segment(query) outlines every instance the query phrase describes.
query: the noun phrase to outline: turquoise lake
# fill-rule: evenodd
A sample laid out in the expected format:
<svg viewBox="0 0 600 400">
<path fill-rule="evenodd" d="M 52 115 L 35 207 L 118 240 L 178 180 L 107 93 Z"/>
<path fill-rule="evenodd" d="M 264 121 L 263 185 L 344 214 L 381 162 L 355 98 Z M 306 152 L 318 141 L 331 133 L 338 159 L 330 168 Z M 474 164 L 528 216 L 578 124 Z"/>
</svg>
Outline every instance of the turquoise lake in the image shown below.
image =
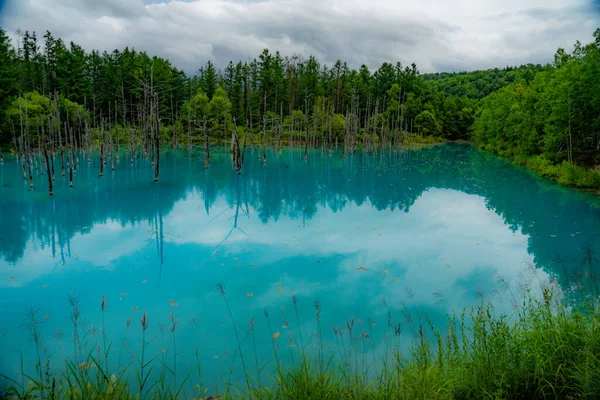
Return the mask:
<svg viewBox="0 0 600 400">
<path fill-rule="evenodd" d="M 242 174 L 235 173 L 226 148 L 213 150 L 208 171 L 201 153 L 191 158 L 187 152 L 164 151 L 161 161 L 160 182 L 154 183 L 151 161 L 139 157 L 132 166 L 123 154 L 113 173 L 108 163 L 103 178 L 98 177 L 98 157 L 89 164 L 82 156 L 72 189 L 61 175 L 57 157 L 54 197 L 47 195 L 46 177 L 36 169 L 31 190 L 14 158 L 7 157 L 0 171 L 0 374 L 19 377 L 21 356 L 29 373 L 35 372 L 36 350 L 26 329 L 30 308 L 36 309 L 40 324 L 42 358 L 60 371 L 65 355 L 83 363 L 85 354 L 74 346 L 69 297 L 76 297 L 81 314 L 79 334 L 94 354 L 102 343 L 102 295 L 106 301 L 104 330 L 111 345 L 109 363 L 114 370 L 139 358 L 142 344 L 140 319 L 145 311 L 148 321 L 146 357 L 156 357 L 156 374 L 163 363 L 171 369 L 175 351 L 179 381 L 189 374 L 187 385 L 203 384 L 213 395 L 228 381 L 243 386 L 243 374 L 231 319 L 216 284 L 224 284 L 249 372 L 256 374 L 256 363 L 272 371 L 275 345 L 283 363 L 296 363 L 301 346 L 312 352 L 318 347 L 315 301 L 319 301 L 322 339 L 327 355 L 341 351 L 334 328 L 354 319 L 363 352 L 374 359 L 392 349 L 406 349 L 426 315 L 434 326 L 444 329 L 448 315 L 489 300 L 499 311 L 509 313 L 524 291 L 540 292 L 540 284 L 555 280 L 564 296 L 576 296 L 585 291 L 578 278 L 597 267 L 600 254 L 600 207 L 597 197 L 558 186 L 469 145 L 447 144 L 428 148 L 370 154 L 359 152 L 343 159 L 338 151 L 328 157 L 319 150 L 310 150 L 306 161 L 302 149 L 268 150 L 266 165 L 258 158 L 262 151 L 248 149 Z M 174 351 L 171 312 L 176 322 Z M 254 317 L 254 346 L 249 320 Z M 298 316 L 291 300 L 296 295 Z"/>
</svg>

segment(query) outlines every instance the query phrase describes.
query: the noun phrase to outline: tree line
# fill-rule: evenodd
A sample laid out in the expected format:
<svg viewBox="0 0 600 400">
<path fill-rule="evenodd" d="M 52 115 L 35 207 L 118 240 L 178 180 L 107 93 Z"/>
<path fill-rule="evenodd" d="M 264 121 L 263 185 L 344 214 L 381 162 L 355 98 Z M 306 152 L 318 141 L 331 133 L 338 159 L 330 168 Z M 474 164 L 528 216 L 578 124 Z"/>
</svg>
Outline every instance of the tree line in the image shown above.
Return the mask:
<svg viewBox="0 0 600 400">
<path fill-rule="evenodd" d="M 152 76 L 159 106 L 158 117 L 165 130 L 164 135 L 176 140 L 200 137 L 206 128 L 212 138 L 227 138 L 234 123 L 257 133 L 264 131 L 264 121 L 277 126 L 268 128 L 269 133 L 282 129 L 286 135 L 289 131 L 304 132 L 308 121 L 310 131 L 316 130 L 321 140 L 340 143 L 347 129 L 344 125 L 351 114 L 365 140 L 379 140 L 383 134 L 391 136 L 393 131 L 404 131 L 451 138 L 465 138 L 474 112 L 473 103 L 463 96 L 448 95 L 436 90 L 422 79 L 415 64 L 409 65 L 385 63 L 373 73 L 365 64 L 356 70 L 339 60 L 330 66 L 320 63 L 315 57 L 283 56 L 265 49 L 257 58 L 249 62 L 231 62 L 220 71 L 209 61 L 192 76 L 188 76 L 165 59 L 128 48 L 111 52 L 86 51 L 75 43 L 65 43 L 48 32 L 40 39 L 35 32 L 20 33 L 14 47 L 5 32 L 0 31 L 0 78 L 2 82 L 0 101 L 2 143 L 14 145 L 10 122 L 14 117 L 18 95 L 30 102 L 34 92 L 49 98 L 56 96 L 83 106 L 90 126 L 98 127 L 101 120 L 112 120 L 111 124 L 138 126 L 142 120 L 141 111 L 144 107 L 144 88 Z"/>
<path fill-rule="evenodd" d="M 23 157 L 22 165 L 25 178 L 29 151 L 42 157 L 45 147 L 50 157 L 49 167 L 53 169 L 56 154 L 60 152 L 61 172 L 76 168 L 78 150 L 99 149 L 105 165 L 119 161 L 123 150 L 129 160 L 144 154 L 155 161 L 158 180 L 161 143 L 186 148 L 191 152 L 202 149 L 208 166 L 211 143 L 230 141 L 234 167 L 241 170 L 246 145 L 277 146 L 283 145 L 320 146 L 326 149 L 342 148 L 344 155 L 361 147 L 369 151 L 385 144 L 397 148 L 408 142 L 467 139 L 498 153 L 520 159 L 541 156 L 548 165 L 566 163 L 588 167 L 596 165 L 600 154 L 598 70 L 600 29 L 594 35 L 595 41 L 587 45 L 576 44 L 571 55 L 560 48 L 553 63 L 544 66 L 529 64 L 523 66 L 464 73 L 420 74 L 416 64 L 384 63 L 374 72 L 364 65 L 355 70 L 340 60 L 331 65 L 322 64 L 315 57 L 287 56 L 265 50 L 250 62 L 230 62 L 220 71 L 209 61 L 192 76 L 176 68 L 166 59 L 128 48 L 110 52 L 86 51 L 74 42 L 67 44 L 47 31 L 41 39 L 33 32 L 19 32 L 14 43 L 0 28 L 0 148 L 11 148 Z"/>
<path fill-rule="evenodd" d="M 553 64 L 526 81 L 512 83 L 482 99 L 479 112 L 472 129 L 472 138 L 479 145 L 492 151 L 512 158 L 566 184 L 584 187 L 600 187 L 600 28 L 594 34 L 594 41 L 586 45 L 576 42 L 573 51 L 569 53 L 560 48 L 555 55 Z M 590 168 L 596 171 L 588 171 L 577 166 Z"/>
</svg>

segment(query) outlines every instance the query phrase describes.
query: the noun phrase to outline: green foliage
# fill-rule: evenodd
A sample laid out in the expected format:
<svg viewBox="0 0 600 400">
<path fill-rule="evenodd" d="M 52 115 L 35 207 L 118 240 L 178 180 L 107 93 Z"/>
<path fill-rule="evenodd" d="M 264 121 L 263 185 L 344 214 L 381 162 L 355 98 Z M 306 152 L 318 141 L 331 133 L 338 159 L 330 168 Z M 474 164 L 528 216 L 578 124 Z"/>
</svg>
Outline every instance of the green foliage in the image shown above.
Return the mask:
<svg viewBox="0 0 600 400">
<path fill-rule="evenodd" d="M 438 123 L 435 117 L 428 109 L 419 113 L 415 119 L 415 123 L 419 132 L 426 136 L 430 135 L 434 136 L 438 134 L 441 128 Z"/>
<path fill-rule="evenodd" d="M 217 89 L 217 75 L 216 70 L 214 66 L 211 61 L 208 61 L 206 68 L 200 68 L 200 86 L 209 99 L 212 99 Z"/>
<path fill-rule="evenodd" d="M 225 138 L 232 133 L 228 130 L 233 128 L 230 111 L 232 107 L 231 103 L 228 98 L 226 91 L 222 87 L 218 87 L 208 105 L 208 117 L 211 134 L 212 136 Z"/>
<path fill-rule="evenodd" d="M 209 99 L 207 95 L 199 89 L 198 92 L 190 99 L 184 102 L 181 108 L 181 113 L 180 122 L 182 129 L 195 131 L 202 126 L 205 116 L 208 112 Z"/>
<path fill-rule="evenodd" d="M 473 99 L 481 99 L 509 84 L 517 82 L 529 82 L 536 74 L 545 68 L 541 65 L 528 64 L 518 67 L 507 67 L 503 69 L 495 68 L 495 69 L 467 72 L 449 73 L 445 72 L 429 74 L 425 74 L 423 77 L 431 87 L 448 95 Z"/>
<path fill-rule="evenodd" d="M 600 169 L 587 169 L 564 161 L 559 164 L 554 164 L 542 155 L 538 155 L 527 158 L 519 157 L 515 159 L 516 163 L 524 165 L 540 174 L 542 176 L 555 181 L 563 185 L 585 189 L 589 189 L 600 188 Z"/>
<path fill-rule="evenodd" d="M 4 114 L 10 103 L 14 97 L 18 92 L 18 82 L 15 78 L 17 75 L 16 54 L 10 45 L 9 39 L 4 30 L 0 28 L 0 116 Z M 4 130 L 0 124 L 0 146 L 3 140 L 8 140 L 9 134 L 7 127 Z"/>
<path fill-rule="evenodd" d="M 339 140 L 343 140 L 344 135 L 345 131 L 346 118 L 344 115 L 340 114 L 335 114 L 333 117 L 332 128 L 332 132 L 333 136 Z"/>
<path fill-rule="evenodd" d="M 291 131 L 293 125 L 293 130 L 301 132 L 306 125 L 306 117 L 304 113 L 300 110 L 294 110 L 290 116 L 285 117 L 283 122 L 285 131 Z"/>
<path fill-rule="evenodd" d="M 431 145 L 436 144 L 443 142 L 443 138 L 432 136 L 423 136 L 419 134 L 411 134 L 405 131 L 403 134 L 403 145 L 408 146 Z"/>
<path fill-rule="evenodd" d="M 511 84 L 491 94 L 482 100 L 479 111 L 472 128 L 472 136 L 475 143 L 501 155 L 514 158 L 517 162 L 528 165 L 542 174 L 566 185 L 580 187 L 599 187 L 595 172 L 584 170 L 600 165 L 600 79 L 600 47 L 595 42 L 585 46 L 577 43 L 571 55 L 561 49 L 556 53 L 554 66 L 539 73 L 530 81 Z"/>
</svg>

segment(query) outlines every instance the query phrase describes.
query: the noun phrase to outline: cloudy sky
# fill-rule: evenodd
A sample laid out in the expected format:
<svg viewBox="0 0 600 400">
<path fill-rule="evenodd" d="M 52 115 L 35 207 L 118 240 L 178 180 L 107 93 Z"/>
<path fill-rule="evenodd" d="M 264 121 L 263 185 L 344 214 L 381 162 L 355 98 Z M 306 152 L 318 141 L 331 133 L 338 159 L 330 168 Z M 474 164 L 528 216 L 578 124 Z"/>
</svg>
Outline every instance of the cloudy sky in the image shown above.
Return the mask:
<svg viewBox="0 0 600 400">
<path fill-rule="evenodd" d="M 128 46 L 170 59 L 178 67 L 191 74 L 209 59 L 221 68 L 230 60 L 243 61 L 256 57 L 264 47 L 286 54 L 314 55 L 329 64 L 340 58 L 354 68 L 364 63 L 374 70 L 385 61 L 409 63 L 416 62 L 421 72 L 468 70 L 526 63 L 550 61 L 558 46 L 570 49 L 575 41 L 589 42 L 595 29 L 600 26 L 600 0 L 360 0 L 65 0 L 0 0 L 4 6 L 0 12 L 0 25 L 14 37 L 17 30 L 35 30 L 41 34 L 47 30 L 67 41 L 74 41 L 89 49 L 109 50 Z"/>
</svg>

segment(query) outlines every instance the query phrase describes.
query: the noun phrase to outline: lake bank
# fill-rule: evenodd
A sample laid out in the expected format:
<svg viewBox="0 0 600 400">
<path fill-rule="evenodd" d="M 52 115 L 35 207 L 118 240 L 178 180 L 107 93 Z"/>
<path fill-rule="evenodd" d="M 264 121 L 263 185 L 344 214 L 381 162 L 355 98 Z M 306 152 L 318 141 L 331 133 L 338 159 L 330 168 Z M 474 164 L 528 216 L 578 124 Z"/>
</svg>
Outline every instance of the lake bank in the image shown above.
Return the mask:
<svg viewBox="0 0 600 400">
<path fill-rule="evenodd" d="M 563 186 L 589 192 L 600 195 L 600 167 L 591 168 L 586 168 L 569 163 L 566 160 L 559 164 L 555 164 L 540 155 L 528 157 L 503 154 L 499 154 L 490 149 L 486 146 L 479 146 L 475 143 L 467 142 L 483 150 L 499 156 L 506 158 L 516 165 L 524 167 L 541 177 L 545 178 L 558 183 Z"/>
</svg>

